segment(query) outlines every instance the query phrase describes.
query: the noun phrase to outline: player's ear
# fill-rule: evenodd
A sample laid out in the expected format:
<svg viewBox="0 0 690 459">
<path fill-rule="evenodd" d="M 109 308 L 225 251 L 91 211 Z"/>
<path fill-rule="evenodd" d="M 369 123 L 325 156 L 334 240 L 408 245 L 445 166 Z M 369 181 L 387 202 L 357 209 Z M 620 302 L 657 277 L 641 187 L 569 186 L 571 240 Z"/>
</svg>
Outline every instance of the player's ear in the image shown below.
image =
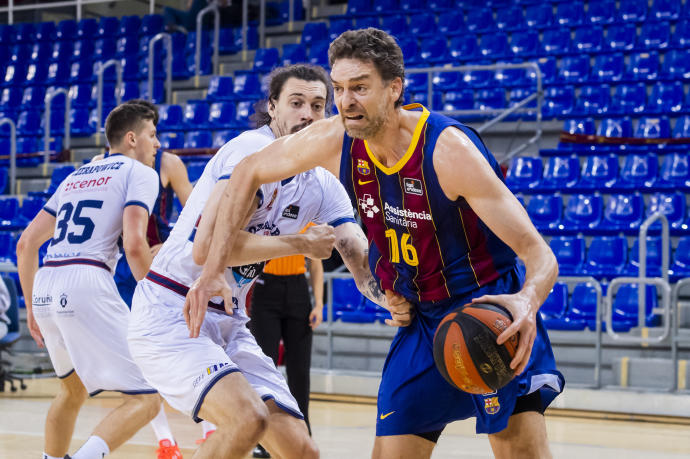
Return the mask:
<svg viewBox="0 0 690 459">
<path fill-rule="evenodd" d="M 395 77 L 390 83 L 390 87 L 392 94 L 392 100 L 397 101 L 402 93 L 403 87 L 403 83 L 401 78 L 399 77 Z"/>
<path fill-rule="evenodd" d="M 275 119 L 275 104 L 273 99 L 271 98 L 269 98 L 267 102 L 267 111 L 271 119 Z"/>
</svg>

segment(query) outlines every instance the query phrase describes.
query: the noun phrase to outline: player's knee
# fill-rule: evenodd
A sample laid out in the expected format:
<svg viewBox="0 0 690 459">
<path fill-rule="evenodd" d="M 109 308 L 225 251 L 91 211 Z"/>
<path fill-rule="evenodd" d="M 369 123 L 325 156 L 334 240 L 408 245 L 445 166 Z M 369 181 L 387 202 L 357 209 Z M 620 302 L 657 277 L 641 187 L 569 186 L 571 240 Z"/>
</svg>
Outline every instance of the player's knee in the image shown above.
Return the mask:
<svg viewBox="0 0 690 459">
<path fill-rule="evenodd" d="M 63 398 L 66 403 L 76 406 L 80 406 L 86 400 L 88 396 L 88 392 L 80 381 L 63 381 L 60 387 L 59 395 Z"/>
<path fill-rule="evenodd" d="M 248 436 L 258 442 L 258 441 L 264 434 L 268 428 L 269 418 L 269 410 L 262 404 L 253 407 L 247 410 L 243 420 L 243 424 L 242 429 Z"/>
<path fill-rule="evenodd" d="M 161 406 L 162 401 L 160 396 L 157 392 L 153 394 L 144 394 L 133 396 L 134 404 L 136 402 L 137 408 L 146 419 L 152 419 L 159 413 Z"/>
<path fill-rule="evenodd" d="M 299 457 L 305 459 L 319 459 L 320 455 L 319 449 L 314 441 L 311 437 L 307 437 L 303 443 L 301 453 Z"/>
</svg>

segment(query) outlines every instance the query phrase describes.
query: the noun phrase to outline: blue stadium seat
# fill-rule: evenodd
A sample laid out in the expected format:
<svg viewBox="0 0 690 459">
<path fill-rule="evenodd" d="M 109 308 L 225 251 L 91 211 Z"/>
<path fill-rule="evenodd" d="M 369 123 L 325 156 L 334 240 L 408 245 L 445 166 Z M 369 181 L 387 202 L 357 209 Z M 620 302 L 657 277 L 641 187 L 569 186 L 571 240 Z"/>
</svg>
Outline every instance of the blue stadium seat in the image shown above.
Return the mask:
<svg viewBox="0 0 690 459">
<path fill-rule="evenodd" d="M 13 225 L 20 228 L 27 226 L 40 211 L 46 203 L 42 198 L 35 197 L 33 198 L 27 198 L 23 199 L 21 207 L 17 216 L 13 221 Z"/>
<path fill-rule="evenodd" d="M 24 84 L 27 76 L 28 65 L 24 63 L 25 64 L 12 64 L 7 66 L 5 72 L 4 79 L 1 86 L 5 87 L 10 86 L 20 86 Z"/>
<path fill-rule="evenodd" d="M 638 325 L 639 309 L 638 288 L 638 284 L 624 284 L 616 291 L 612 306 L 613 310 L 613 321 L 612 328 L 617 331 L 626 331 Z M 660 316 L 652 312 L 658 305 L 657 293 L 655 285 L 646 285 L 646 294 L 645 317 L 644 324 L 647 326 L 658 326 L 660 323 Z"/>
<path fill-rule="evenodd" d="M 33 45 L 31 49 L 30 62 L 35 63 L 42 63 L 47 64 L 52 57 L 52 55 L 54 44 L 51 42 L 38 42 Z"/>
<path fill-rule="evenodd" d="M 37 86 L 33 87 L 28 87 L 24 89 L 21 101 L 19 108 L 21 110 L 38 110 L 43 108 L 45 93 L 45 87 Z"/>
<path fill-rule="evenodd" d="M 254 112 L 253 107 L 254 101 L 239 101 L 236 106 L 236 110 L 235 127 L 239 129 L 246 129 L 250 127 L 250 117 Z"/>
<path fill-rule="evenodd" d="M 77 23 L 75 20 L 67 19 L 59 22 L 56 27 L 55 36 L 56 39 L 62 41 L 71 41 L 77 39 Z"/>
<path fill-rule="evenodd" d="M 672 134 L 672 138 L 690 138 L 690 115 L 683 115 L 676 120 Z"/>
<path fill-rule="evenodd" d="M 564 83 L 571 84 L 584 83 L 587 79 L 589 75 L 589 57 L 585 55 L 577 55 L 575 56 L 567 56 L 561 59 L 561 64 L 559 68 L 559 77 Z"/>
<path fill-rule="evenodd" d="M 262 98 L 261 83 L 257 73 L 248 71 L 235 71 L 234 76 L 234 84 L 233 89 L 234 99 L 239 100 L 254 100 Z"/>
<path fill-rule="evenodd" d="M 511 164 L 506 175 L 506 184 L 513 192 L 536 192 L 540 187 L 540 183 L 542 179 L 543 171 L 543 165 L 542 161 L 539 157 L 517 156 L 511 160 Z"/>
<path fill-rule="evenodd" d="M 495 75 L 493 71 L 489 70 L 475 70 L 471 71 L 463 72 L 463 81 L 467 87 L 472 87 L 479 88 L 492 86 L 495 79 Z M 482 65 L 489 63 L 485 61 L 481 61 L 476 64 Z"/>
<path fill-rule="evenodd" d="M 617 181 L 619 168 L 618 163 L 618 158 L 614 153 L 607 156 L 600 156 L 596 155 L 588 156 L 582 169 L 582 173 L 579 181 L 574 188 L 584 192 L 591 192 L 597 190 L 602 191 L 613 188 Z"/>
<path fill-rule="evenodd" d="M 77 27 L 76 38 L 81 39 L 91 39 L 98 34 L 99 26 L 98 21 L 93 18 L 85 18 L 87 19 L 82 19 L 77 23 Z"/>
<path fill-rule="evenodd" d="M 561 195 L 557 193 L 545 195 L 535 195 L 530 198 L 527 207 L 527 212 L 536 228 L 543 234 L 559 234 L 562 232 L 563 202 Z"/>
<path fill-rule="evenodd" d="M 56 39 L 56 27 L 54 22 L 50 21 L 48 22 L 43 22 L 39 23 L 36 27 L 35 40 L 41 42 L 47 42 L 52 41 Z"/>
<path fill-rule="evenodd" d="M 184 148 L 184 141 L 185 141 L 183 133 L 179 132 L 162 132 L 159 136 L 159 140 L 161 144 L 161 148 L 164 150 L 171 150 Z"/>
<path fill-rule="evenodd" d="M 71 66 L 68 58 L 64 61 L 58 62 L 53 62 L 49 65 L 48 69 L 48 73 L 45 82 L 46 85 L 51 86 L 67 86 L 69 83 L 71 72 Z M 87 60 L 82 62 L 88 62 Z"/>
<path fill-rule="evenodd" d="M 585 275 L 589 275 L 598 279 L 603 278 L 614 278 L 623 275 L 625 269 L 627 258 L 628 246 L 626 238 L 622 236 L 597 236 L 592 239 L 587 252 L 587 256 L 581 272 Z"/>
<path fill-rule="evenodd" d="M 233 80 L 231 76 L 213 76 L 209 82 L 209 87 L 207 95 L 207 99 L 210 101 L 223 100 L 234 100 L 234 95 L 233 91 L 234 85 Z"/>
<path fill-rule="evenodd" d="M 308 57 L 307 62 L 313 65 L 318 65 L 327 68 L 329 67 L 328 50 L 330 43 L 329 41 L 325 40 L 326 41 L 316 42 L 311 45 L 308 52 Z"/>
<path fill-rule="evenodd" d="M 204 129 L 208 127 L 209 111 L 208 103 L 204 100 L 189 100 L 185 106 L 183 119 L 185 127 L 189 129 Z"/>
<path fill-rule="evenodd" d="M 7 190 L 8 178 L 8 170 L 5 166 L 0 169 L 0 194 L 4 194 Z M 9 141 L 3 138 L 0 142 L 6 145 Z M 0 147 L 1 154 L 5 154 L 4 147 Z"/>
<path fill-rule="evenodd" d="M 561 318 L 565 315 L 567 308 L 568 293 L 566 284 L 558 281 L 553 287 L 549 295 L 540 308 L 539 312 L 544 323 L 547 328 L 551 320 L 557 320 Z"/>
<path fill-rule="evenodd" d="M 628 234 L 637 234 L 644 217 L 644 201 L 642 197 L 638 192 L 633 194 L 614 194 L 610 196 L 606 203 L 604 213 L 604 217 L 598 228 L 599 233 L 617 234 L 621 232 Z"/>
<path fill-rule="evenodd" d="M 512 6 L 508 6 L 501 8 L 497 8 L 496 13 L 496 18 L 495 23 L 497 28 L 500 30 L 509 32 L 526 28 L 523 12 L 523 8 L 520 6 L 514 5 Z"/>
<path fill-rule="evenodd" d="M 572 27 L 580 25 L 582 23 L 584 15 L 584 6 L 582 2 L 574 1 L 570 2 L 557 3 L 557 6 L 555 18 L 557 24 L 563 27 Z"/>
<path fill-rule="evenodd" d="M 21 229 L 21 226 L 16 226 L 13 221 L 18 214 L 19 208 L 19 203 L 17 197 L 7 197 L 0 200 L 0 230 L 7 231 Z"/>
<path fill-rule="evenodd" d="M 576 119 L 568 119 L 564 120 L 563 131 L 572 134 L 594 135 L 595 133 L 596 126 L 593 118 L 578 118 Z"/>
<path fill-rule="evenodd" d="M 74 42 L 73 50 L 71 56 L 71 61 L 79 61 L 90 60 L 94 56 L 95 50 L 94 44 L 93 40 L 87 39 L 82 40 L 78 40 Z"/>
<path fill-rule="evenodd" d="M 437 29 L 439 33 L 445 36 L 463 35 L 467 33 L 465 23 L 465 18 L 463 10 L 457 9 L 445 12 L 438 17 Z"/>
<path fill-rule="evenodd" d="M 125 101 L 137 98 L 139 98 L 141 94 L 139 82 L 135 81 L 124 81 L 121 99 Z M 154 93 L 158 92 L 157 91 L 156 86 L 158 85 L 158 81 L 154 81 Z M 147 90 L 143 92 L 145 94 Z"/>
<path fill-rule="evenodd" d="M 137 55 L 139 51 L 139 40 L 137 36 L 133 36 L 124 36 L 118 39 L 116 43 L 116 50 L 115 57 L 121 58 L 125 58 L 131 56 Z"/>
<path fill-rule="evenodd" d="M 436 36 L 437 32 L 436 17 L 433 13 L 419 13 L 414 15 L 413 19 L 411 19 L 408 30 L 406 31 L 409 36 L 414 37 L 425 37 Z M 423 45 L 423 40 L 421 44 Z"/>
<path fill-rule="evenodd" d="M 542 85 L 551 85 L 560 83 L 557 78 L 557 69 L 556 58 L 552 57 L 543 57 L 539 58 L 537 62 L 542 75 Z M 528 72 L 529 79 L 533 82 L 536 82 L 536 76 L 535 72 L 529 71 Z"/>
<path fill-rule="evenodd" d="M 575 324 L 581 324 L 583 329 L 585 325 L 593 331 L 595 328 L 597 299 L 596 291 L 593 285 L 589 283 L 580 283 L 574 287 L 565 319 Z M 602 284 L 603 291 L 605 292 L 606 284 Z"/>
<path fill-rule="evenodd" d="M 160 132 L 175 131 L 183 130 L 185 127 L 183 118 L 184 118 L 183 108 L 179 105 L 167 105 L 163 104 L 158 107 L 159 115 L 159 121 L 156 129 Z"/>
<path fill-rule="evenodd" d="M 667 80 L 690 80 L 690 51 L 686 50 L 669 50 L 664 56 L 660 78 Z"/>
<path fill-rule="evenodd" d="M 635 137 L 644 138 L 669 138 L 671 133 L 669 119 L 665 115 L 660 117 L 644 117 L 640 119 L 634 134 Z"/>
<path fill-rule="evenodd" d="M 647 0 L 627 0 L 620 3 L 619 9 L 620 19 L 624 21 L 635 22 L 643 22 L 647 16 Z"/>
<path fill-rule="evenodd" d="M 359 292 L 353 279 L 333 279 L 332 283 L 333 291 L 333 310 L 355 309 L 361 302 L 361 295 Z"/>
<path fill-rule="evenodd" d="M 413 66 L 418 64 L 420 60 L 418 56 L 419 51 L 419 47 L 416 40 L 412 38 L 408 37 L 404 37 L 397 40 L 402 52 L 405 64 L 409 66 Z"/>
<path fill-rule="evenodd" d="M 27 43 L 22 44 L 16 44 L 10 48 L 10 62 L 14 64 L 28 64 L 32 54 L 33 44 Z"/>
<path fill-rule="evenodd" d="M 687 234 L 688 232 L 687 208 L 685 194 L 680 192 L 670 193 L 655 193 L 650 198 L 646 213 L 646 218 L 659 212 L 663 213 L 667 218 L 669 225 L 669 229 L 672 234 Z M 662 223 L 657 221 L 650 226 L 650 232 L 660 232 Z"/>
<path fill-rule="evenodd" d="M 140 35 L 144 36 L 149 37 L 153 36 L 163 31 L 164 24 L 163 20 L 163 16 L 156 14 L 147 14 L 142 17 L 141 24 L 139 31 Z"/>
<path fill-rule="evenodd" d="M 235 104 L 232 102 L 215 102 L 210 105 L 209 112 L 209 124 L 212 129 L 230 129 L 234 124 L 235 116 Z"/>
<path fill-rule="evenodd" d="M 569 53 L 571 48 L 571 42 L 570 29 L 564 28 L 557 28 L 553 29 L 548 29 L 544 31 L 542 40 L 541 41 L 541 47 L 543 54 L 550 55 L 564 55 Z"/>
<path fill-rule="evenodd" d="M 568 115 L 572 112 L 574 103 L 574 88 L 571 86 L 552 86 L 546 88 L 544 97 L 543 116 L 545 119 L 562 118 Z"/>
<path fill-rule="evenodd" d="M 188 131 L 185 136 L 184 148 L 211 148 L 213 143 L 211 133 L 210 131 L 202 130 L 196 130 L 194 131 Z"/>
<path fill-rule="evenodd" d="M 585 22 L 595 25 L 610 24 L 617 18 L 616 1 L 603 0 L 605 1 L 588 2 L 588 7 Z"/>
<path fill-rule="evenodd" d="M 195 183 L 201 176 L 206 165 L 206 162 L 196 161 L 198 162 L 191 162 L 187 164 L 187 172 L 190 183 Z"/>
<path fill-rule="evenodd" d="M 350 16 L 355 16 L 365 14 L 370 14 L 372 11 L 372 4 L 370 0 L 349 0 L 347 8 L 347 14 Z"/>
<path fill-rule="evenodd" d="M 623 77 L 625 66 L 623 53 L 613 53 L 611 54 L 598 54 L 595 58 L 590 77 L 591 80 L 601 82 L 611 82 L 620 81 Z"/>
<path fill-rule="evenodd" d="M 20 106 L 22 98 L 22 88 L 18 87 L 7 87 L 2 89 L 0 96 L 0 109 L 4 111 L 6 110 L 15 111 Z"/>
<path fill-rule="evenodd" d="M 624 163 L 621 169 L 619 179 L 615 186 L 616 189 L 627 190 L 637 190 L 652 189 L 655 185 L 658 168 L 658 159 L 656 155 L 651 152 L 646 154 L 630 154 L 625 157 Z"/>
<path fill-rule="evenodd" d="M 569 156 L 556 156 L 550 157 L 545 168 L 542 181 L 538 185 L 538 192 L 551 191 L 557 191 L 570 189 L 579 181 L 579 158 L 575 155 Z"/>
<path fill-rule="evenodd" d="M 113 39 L 117 34 L 118 30 L 120 21 L 117 17 L 102 16 L 99 21 L 98 25 L 97 36 L 100 38 L 108 38 Z"/>
<path fill-rule="evenodd" d="M 474 91 L 469 89 L 463 90 L 455 90 L 449 91 L 444 94 L 444 102 L 443 109 L 444 111 L 465 110 L 474 109 Z"/>
<path fill-rule="evenodd" d="M 93 79 L 94 74 L 93 71 L 93 67 L 90 61 L 76 61 L 71 64 L 70 78 L 69 80 L 70 84 L 75 84 L 90 83 Z"/>
<path fill-rule="evenodd" d="M 597 53 L 602 49 L 604 41 L 603 38 L 603 30 L 601 26 L 589 26 L 576 27 L 573 41 L 572 42 L 572 51 L 579 53 Z"/>
<path fill-rule="evenodd" d="M 41 116 L 40 112 L 36 111 L 23 111 L 18 115 L 17 126 L 17 132 L 27 136 L 38 135 L 42 134 L 41 121 Z"/>
<path fill-rule="evenodd" d="M 284 44 L 282 50 L 282 65 L 290 65 L 298 63 L 302 63 L 306 61 L 306 51 L 305 47 L 299 44 Z"/>
<path fill-rule="evenodd" d="M 443 105 L 442 94 L 438 93 L 432 93 L 432 103 L 429 102 L 428 97 L 428 93 L 425 91 L 419 93 L 405 92 L 405 103 L 418 103 L 423 105 L 430 109 L 439 109 Z"/>
<path fill-rule="evenodd" d="M 552 3 L 540 2 L 539 3 L 527 6 L 525 12 L 525 19 L 526 23 L 529 28 L 547 28 L 553 25 L 554 21 Z"/>
<path fill-rule="evenodd" d="M 405 90 L 413 93 L 418 92 L 427 91 L 428 87 L 428 73 L 408 73 L 405 78 Z"/>
<path fill-rule="evenodd" d="M 448 59 L 447 43 L 445 37 L 430 37 L 421 41 L 419 56 L 422 61 L 429 66 L 433 66 L 437 64 L 445 63 Z"/>
<path fill-rule="evenodd" d="M 100 61 L 104 62 L 114 58 L 117 48 L 115 40 L 107 39 L 99 39 L 94 42 L 94 56 L 93 54 L 94 61 Z"/>
<path fill-rule="evenodd" d="M 659 72 L 659 56 L 657 52 L 642 52 L 638 53 L 632 54 L 626 71 L 626 78 L 633 81 L 656 80 Z"/>
<path fill-rule="evenodd" d="M 637 47 L 641 50 L 649 50 L 664 49 L 668 47 L 670 42 L 670 28 L 668 22 L 647 22 L 642 25 L 640 33 L 637 40 Z"/>
<path fill-rule="evenodd" d="M 663 157 L 659 175 L 659 179 L 656 184 L 657 187 L 664 190 L 679 190 L 690 191 L 690 159 L 686 152 L 671 152 Z"/>
<path fill-rule="evenodd" d="M 138 35 L 141 24 L 141 17 L 134 15 L 126 15 L 126 16 L 121 17 L 117 34 L 121 37 L 124 36 L 134 36 Z"/>
<path fill-rule="evenodd" d="M 328 37 L 331 41 L 338 37 L 341 33 L 351 29 L 352 27 L 352 19 L 348 17 L 343 17 L 331 16 L 329 19 L 329 35 Z"/>
<path fill-rule="evenodd" d="M 580 89 L 580 94 L 576 99 L 575 107 L 572 113 L 573 115 L 582 116 L 602 116 L 608 113 L 608 111 L 610 104 L 610 87 L 605 84 L 595 86 L 585 86 Z"/>
<path fill-rule="evenodd" d="M 683 278 L 690 277 L 690 236 L 684 236 L 679 239 L 677 247 L 673 254 L 672 262 L 670 268 L 670 278 L 675 281 Z"/>
<path fill-rule="evenodd" d="M 636 29 L 634 24 L 618 24 L 616 25 L 612 25 L 607 28 L 605 43 L 609 50 L 617 52 L 629 51 L 633 49 L 635 45 Z"/>
<path fill-rule="evenodd" d="M 72 85 L 69 89 L 70 104 L 72 108 L 89 108 L 92 104 L 92 100 L 91 96 L 92 90 L 92 86 L 87 84 L 80 84 L 76 85 Z M 103 87 L 105 97 L 106 86 Z M 94 92 L 97 88 L 93 87 Z M 114 87 L 111 87 L 113 91 L 114 91 Z M 114 99 L 114 93 L 113 96 Z"/>
<path fill-rule="evenodd" d="M 382 17 L 381 24 L 381 29 L 387 33 L 393 36 L 399 36 L 407 33 L 408 26 L 406 17 L 401 14 L 395 14 L 391 15 L 386 15 Z M 327 36 L 323 39 L 319 41 L 323 41 L 327 40 Z"/>
<path fill-rule="evenodd" d="M 631 115 L 645 112 L 646 98 L 646 86 L 642 83 L 628 85 L 628 84 L 616 86 L 609 112 L 613 115 Z"/>
<path fill-rule="evenodd" d="M 229 141 L 234 138 L 242 132 L 240 131 L 233 130 L 227 129 L 229 130 L 223 130 L 215 131 L 213 135 L 213 143 L 212 148 L 219 148 Z"/>
<path fill-rule="evenodd" d="M 678 19 L 680 15 L 681 6 L 682 4 L 680 0 L 654 0 L 650 14 L 651 18 L 660 21 L 674 21 Z"/>
<path fill-rule="evenodd" d="M 653 87 L 647 102 L 645 113 L 651 115 L 660 115 L 680 112 L 683 107 L 684 92 L 683 85 L 680 81 L 671 83 L 657 82 Z"/>
<path fill-rule="evenodd" d="M 566 205 L 563 218 L 563 234 L 575 234 L 581 232 L 588 234 L 595 233 L 601 220 L 603 213 L 603 200 L 600 194 L 596 193 L 592 195 L 588 194 L 578 194 L 570 196 Z"/>
<path fill-rule="evenodd" d="M 279 53 L 278 49 L 274 48 L 258 48 L 255 54 L 253 66 L 253 70 L 262 73 L 266 73 L 270 72 L 273 68 L 279 65 L 280 59 Z"/>
<path fill-rule="evenodd" d="M 14 34 L 13 41 L 15 43 L 31 43 L 35 41 L 36 27 L 34 23 L 19 23 L 14 26 L 15 36 Z"/>
<path fill-rule="evenodd" d="M 461 63 L 467 62 L 474 59 L 478 56 L 478 50 L 477 37 L 473 34 L 464 34 L 459 36 L 455 36 L 451 38 L 448 48 L 450 54 L 454 61 Z"/>
<path fill-rule="evenodd" d="M 481 35 L 479 46 L 479 55 L 483 58 L 497 60 L 506 56 L 508 52 L 508 39 L 506 34 L 501 32 L 500 32 Z"/>
<path fill-rule="evenodd" d="M 373 15 L 366 16 L 362 16 L 355 19 L 356 27 L 358 29 L 370 28 L 371 27 L 376 28 L 380 28 L 380 23 L 379 16 Z"/>
<path fill-rule="evenodd" d="M 559 270 L 559 275 L 565 276 L 580 275 L 582 272 L 582 268 L 585 258 L 585 242 L 584 238 L 576 236 L 553 236 L 550 241 L 549 244 L 558 262 Z"/>
<path fill-rule="evenodd" d="M 672 46 L 680 48 L 690 48 L 690 19 L 687 18 L 677 22 L 675 26 L 675 31 L 672 38 Z"/>
<path fill-rule="evenodd" d="M 537 32 L 533 30 L 529 30 L 527 31 L 511 33 L 511 40 L 509 50 L 513 57 L 525 59 L 530 58 L 537 55 L 539 51 L 539 36 Z"/>
<path fill-rule="evenodd" d="M 487 111 L 491 110 L 502 109 L 506 107 L 506 94 L 504 88 L 487 88 L 477 91 L 475 98 L 475 109 Z"/>
<path fill-rule="evenodd" d="M 492 32 L 496 30 L 496 25 L 494 21 L 492 9 L 488 8 L 482 8 L 477 6 L 469 10 L 468 10 L 465 23 L 468 30 L 472 33 L 481 33 Z"/>
</svg>

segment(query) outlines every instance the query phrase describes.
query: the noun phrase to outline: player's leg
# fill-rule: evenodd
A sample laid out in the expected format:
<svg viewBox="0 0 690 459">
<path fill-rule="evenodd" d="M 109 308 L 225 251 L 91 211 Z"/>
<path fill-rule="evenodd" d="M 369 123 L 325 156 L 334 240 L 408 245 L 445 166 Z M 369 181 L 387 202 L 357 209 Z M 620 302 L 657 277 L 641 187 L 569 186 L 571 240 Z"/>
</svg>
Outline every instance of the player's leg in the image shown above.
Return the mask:
<svg viewBox="0 0 690 459">
<path fill-rule="evenodd" d="M 51 404 L 46 417 L 45 428 L 45 453 L 50 456 L 59 457 L 63 457 L 68 451 L 69 446 L 74 430 L 76 419 L 81 407 L 88 396 L 86 389 L 75 372 L 71 372 L 68 376 L 60 379 L 60 385 L 57 395 Z"/>
<path fill-rule="evenodd" d="M 213 422 L 216 426 L 216 431 L 211 435 L 202 444 L 195 454 L 194 458 L 245 458 L 264 434 L 268 426 L 269 412 L 264 403 L 240 372 L 233 372 L 227 374 L 215 382 L 204 398 L 197 417 Z"/>
<path fill-rule="evenodd" d="M 490 443 L 494 454 L 497 459 L 548 459 L 552 458 L 548 444 L 544 416 L 540 413 L 536 411 L 527 411 L 512 415 L 509 419 L 507 428 L 500 432 L 489 435 Z"/>
<path fill-rule="evenodd" d="M 297 418 L 278 407 L 273 400 L 268 400 L 266 404 L 270 413 L 269 418 L 267 431 L 261 442 L 269 451 L 274 458 L 284 459 L 299 458 L 309 459 L 319 457 L 319 451 L 314 441 L 310 436 L 304 421 Z"/>
<path fill-rule="evenodd" d="M 372 457 L 374 459 L 397 458 L 402 459 L 421 459 L 430 458 L 433 450 L 436 444 L 435 442 L 417 435 L 394 435 L 392 436 L 376 436 Z"/>
</svg>

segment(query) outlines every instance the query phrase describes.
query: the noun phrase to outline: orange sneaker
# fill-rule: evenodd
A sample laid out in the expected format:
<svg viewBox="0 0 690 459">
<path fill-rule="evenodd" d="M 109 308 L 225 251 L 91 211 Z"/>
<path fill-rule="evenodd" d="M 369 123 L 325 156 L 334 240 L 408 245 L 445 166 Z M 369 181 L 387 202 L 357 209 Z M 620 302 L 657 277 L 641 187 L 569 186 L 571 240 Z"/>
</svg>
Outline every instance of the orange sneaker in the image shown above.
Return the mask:
<svg viewBox="0 0 690 459">
<path fill-rule="evenodd" d="M 205 442 L 212 433 L 216 431 L 214 430 L 209 430 L 204 437 L 196 440 L 196 444 L 199 445 Z"/>
<path fill-rule="evenodd" d="M 159 447 L 156 452 L 157 452 L 157 459 L 182 459 L 183 457 L 181 453 L 177 444 L 173 444 L 170 440 L 164 439 L 159 442 Z"/>
</svg>

